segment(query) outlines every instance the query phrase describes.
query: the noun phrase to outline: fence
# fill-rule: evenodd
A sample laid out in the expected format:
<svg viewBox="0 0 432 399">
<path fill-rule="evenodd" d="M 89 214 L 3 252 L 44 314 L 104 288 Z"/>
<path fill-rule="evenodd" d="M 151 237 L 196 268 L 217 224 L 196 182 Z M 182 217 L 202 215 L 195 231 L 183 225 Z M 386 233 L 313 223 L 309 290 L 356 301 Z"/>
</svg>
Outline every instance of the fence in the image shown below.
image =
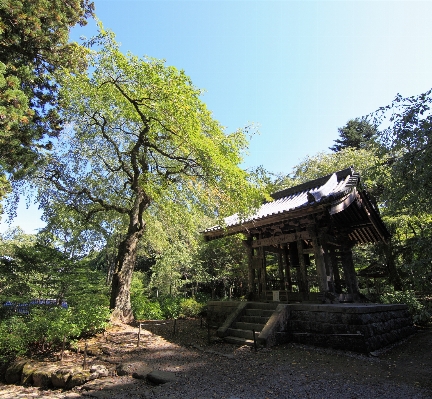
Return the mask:
<svg viewBox="0 0 432 399">
<path fill-rule="evenodd" d="M 25 303 L 17 303 L 9 301 L 4 302 L 2 305 L 8 312 L 20 314 L 25 315 L 29 314 L 32 307 L 39 306 L 48 306 L 52 307 L 56 306 L 60 306 L 65 309 L 67 309 L 68 305 L 66 301 L 59 302 L 58 300 L 54 299 L 35 299 Z"/>
</svg>

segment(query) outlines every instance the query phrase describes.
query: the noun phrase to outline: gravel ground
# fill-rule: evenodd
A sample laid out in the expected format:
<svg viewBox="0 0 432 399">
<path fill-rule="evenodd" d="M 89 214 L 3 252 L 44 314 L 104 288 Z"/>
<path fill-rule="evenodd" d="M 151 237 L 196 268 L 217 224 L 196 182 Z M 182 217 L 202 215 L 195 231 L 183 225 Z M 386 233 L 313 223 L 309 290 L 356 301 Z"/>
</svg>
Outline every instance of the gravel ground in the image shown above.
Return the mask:
<svg viewBox="0 0 432 399">
<path fill-rule="evenodd" d="M 129 376 L 108 378 L 95 381 L 70 391 L 46 390 L 30 387 L 0 385 L 0 399 L 48 398 L 52 399 L 75 398 L 125 399 L 130 398 L 224 398 L 229 399 L 264 398 L 378 398 L 432 398 L 432 329 L 423 329 L 400 344 L 372 356 L 367 356 L 346 352 L 289 344 L 269 349 L 261 349 L 256 352 L 247 347 L 238 347 L 222 343 L 214 337 L 213 330 L 210 345 L 208 341 L 207 330 L 200 328 L 200 320 L 178 320 L 174 336 L 172 322 L 148 322 L 143 326 L 142 347 L 136 348 L 137 327 L 124 326 L 96 339 L 104 343 L 105 355 L 92 360 L 94 364 L 104 363 L 113 367 L 117 364 L 142 364 L 149 368 L 171 372 L 176 375 L 177 381 L 154 387 L 143 380 L 135 379 Z M 78 354 L 69 361 L 78 363 L 82 361 Z"/>
</svg>

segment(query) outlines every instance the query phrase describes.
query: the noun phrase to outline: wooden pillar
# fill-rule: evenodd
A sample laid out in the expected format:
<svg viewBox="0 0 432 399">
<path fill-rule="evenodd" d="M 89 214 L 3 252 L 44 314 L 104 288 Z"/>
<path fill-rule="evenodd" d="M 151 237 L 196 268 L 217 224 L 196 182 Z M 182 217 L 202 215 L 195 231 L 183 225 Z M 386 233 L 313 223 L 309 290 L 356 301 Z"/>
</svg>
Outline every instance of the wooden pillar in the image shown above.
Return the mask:
<svg viewBox="0 0 432 399">
<path fill-rule="evenodd" d="M 283 244 L 283 256 L 285 268 L 285 285 L 288 292 L 292 292 L 292 285 L 291 274 L 289 257 L 289 253 L 288 244 Z"/>
<path fill-rule="evenodd" d="M 355 296 L 359 293 L 357 279 L 353 262 L 351 246 L 344 245 L 342 249 L 342 264 L 344 272 L 348 293 Z"/>
<path fill-rule="evenodd" d="M 335 274 L 334 270 L 336 266 L 337 269 L 337 263 L 335 266 L 335 258 L 331 256 L 331 252 L 330 245 L 329 245 L 324 241 L 326 240 L 321 241 L 324 252 L 324 257 L 326 272 L 327 276 L 328 288 L 330 292 L 334 293 L 336 292 L 335 287 Z"/>
<path fill-rule="evenodd" d="M 325 292 L 328 291 L 328 287 L 326 267 L 324 257 L 324 251 L 321 245 L 315 232 L 311 231 L 310 233 L 311 235 L 316 267 L 319 287 L 321 292 Z"/>
<path fill-rule="evenodd" d="M 328 243 L 326 233 L 327 232 L 323 231 L 319 238 L 322 247 L 324 251 L 324 257 L 325 267 L 327 278 L 328 290 L 333 293 L 336 293 L 335 282 L 335 274 L 337 274 L 339 281 L 339 287 L 340 285 L 340 281 L 337 263 L 337 260 L 334 253 L 331 252 L 332 245 Z M 337 272 L 334 270 L 337 269 Z"/>
<path fill-rule="evenodd" d="M 300 269 L 300 263 L 299 256 L 297 248 L 297 242 L 292 242 L 288 244 L 289 252 L 289 257 L 291 266 L 295 268 L 296 272 L 297 285 L 298 287 L 299 292 L 303 292 L 303 288 L 302 277 Z"/>
<path fill-rule="evenodd" d="M 260 247 L 261 256 L 262 258 L 260 274 L 260 279 L 259 284 L 260 288 L 259 291 L 259 295 L 260 299 L 265 299 L 266 289 L 266 255 L 265 251 L 263 247 Z"/>
<path fill-rule="evenodd" d="M 249 238 L 243 242 L 246 248 L 247 253 L 248 265 L 248 298 L 252 298 L 255 290 L 254 287 L 255 276 L 254 261 L 254 250 L 252 247 L 252 238 Z"/>
<path fill-rule="evenodd" d="M 284 290 L 285 289 L 284 278 L 284 269 L 282 253 L 280 248 L 277 249 L 279 249 L 278 254 L 278 276 L 280 281 L 279 288 L 280 290 Z"/>
<path fill-rule="evenodd" d="M 297 240 L 297 249 L 299 256 L 300 271 L 302 284 L 302 290 L 304 299 L 308 298 L 309 289 L 307 275 L 307 263 L 305 257 L 303 253 L 304 246 L 303 245 L 303 241 L 304 240 L 301 239 Z"/>
<path fill-rule="evenodd" d="M 330 247 L 329 250 L 329 257 L 330 257 L 333 269 L 334 279 L 334 285 L 335 293 L 340 294 L 342 293 L 342 289 L 341 282 L 339 267 L 336 251 L 335 247 Z"/>
</svg>

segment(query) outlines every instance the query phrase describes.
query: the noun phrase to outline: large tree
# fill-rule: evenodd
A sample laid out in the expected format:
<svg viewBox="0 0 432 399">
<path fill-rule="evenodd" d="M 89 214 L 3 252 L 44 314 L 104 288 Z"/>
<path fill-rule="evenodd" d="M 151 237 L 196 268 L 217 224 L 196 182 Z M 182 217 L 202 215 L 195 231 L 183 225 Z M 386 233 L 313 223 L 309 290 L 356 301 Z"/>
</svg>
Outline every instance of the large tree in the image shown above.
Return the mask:
<svg viewBox="0 0 432 399">
<path fill-rule="evenodd" d="M 375 124 L 380 124 L 386 128 L 381 135 L 381 139 L 391 156 L 391 174 L 392 180 L 389 189 L 387 206 L 399 210 L 403 207 L 411 213 L 432 213 L 432 171 L 431 167 L 432 161 L 432 115 L 431 111 L 432 97 L 432 89 L 427 92 L 419 95 L 405 98 L 399 95 L 387 106 L 381 108 L 371 115 Z"/>
<path fill-rule="evenodd" d="M 44 209 L 48 210 L 53 202 L 60 202 L 90 223 L 96 219 L 101 225 L 115 220 L 123 227 L 121 240 L 118 249 L 112 282 L 111 305 L 115 315 L 125 321 L 132 320 L 129 291 L 139 241 L 145 232 L 148 218 L 157 213 L 151 210 L 170 202 L 178 204 L 182 212 L 190 212 L 196 207 L 221 215 L 235 211 L 244 211 L 258 195 L 257 191 L 248 179 L 248 174 L 237 166 L 242 160 L 242 151 L 247 144 L 244 133 L 240 131 L 227 135 L 200 99 L 201 91 L 194 87 L 189 77 L 182 71 L 166 66 L 163 61 L 121 53 L 112 33 L 101 30 L 99 48 L 90 59 L 92 74 L 64 74 L 62 81 L 62 97 L 63 115 L 68 127 L 64 132 L 63 140 L 56 145 L 42 173 L 38 174 L 39 198 Z"/>
<path fill-rule="evenodd" d="M 379 126 L 382 131 L 379 139 L 388 152 L 388 177 L 384 193 L 386 218 L 394 230 L 395 254 L 396 260 L 401 264 L 402 276 L 407 286 L 419 291 L 430 291 L 432 284 L 432 258 L 428 249 L 432 244 L 432 201 L 431 197 L 432 185 L 432 115 L 431 111 L 432 89 L 419 95 L 408 97 L 404 97 L 398 94 L 389 106 L 382 107 L 369 116 L 375 125 Z"/>
<path fill-rule="evenodd" d="M 365 149 L 370 148 L 377 144 L 378 133 L 377 128 L 366 119 L 364 118 L 356 118 L 348 121 L 344 127 L 338 128 L 339 138 L 334 141 L 335 143 L 330 149 L 335 152 L 341 151 L 341 150 L 346 148 Z"/>
<path fill-rule="evenodd" d="M 38 149 L 50 147 L 49 139 L 58 135 L 61 130 L 62 121 L 56 109 L 58 96 L 58 86 L 52 75 L 58 68 L 67 67 L 77 70 L 85 67 L 84 58 L 85 49 L 74 43 L 68 43 L 70 28 L 77 24 L 84 25 L 93 12 L 93 4 L 88 0 L 0 0 L 0 198 L 9 183 L 4 179 L 4 172 L 14 174 L 15 179 L 21 177 L 34 163 L 38 156 Z"/>
</svg>

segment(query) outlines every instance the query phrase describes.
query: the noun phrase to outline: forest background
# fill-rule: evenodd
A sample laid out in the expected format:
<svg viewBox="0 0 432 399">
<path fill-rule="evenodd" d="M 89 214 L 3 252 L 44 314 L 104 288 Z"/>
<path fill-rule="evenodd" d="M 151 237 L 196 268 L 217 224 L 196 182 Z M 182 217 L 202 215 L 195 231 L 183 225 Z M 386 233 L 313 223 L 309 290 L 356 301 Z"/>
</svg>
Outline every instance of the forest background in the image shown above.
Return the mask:
<svg viewBox="0 0 432 399">
<path fill-rule="evenodd" d="M 431 90 L 409 97 L 398 96 L 388 105 L 342 122 L 330 150 L 307 156 L 288 173 L 274 173 L 262 167 L 243 168 L 249 135 L 256 130 L 252 123 L 229 134 L 213 117 L 202 100 L 202 91 L 196 88 L 186 74 L 160 60 L 122 53 L 113 33 L 100 26 L 96 36 L 82 44 L 68 42 L 70 29 L 76 25 L 85 25 L 94 14 L 93 4 L 87 1 L 58 2 L 53 8 L 48 1 L 28 2 L 1 1 L 1 132 L 0 141 L 1 195 L 8 200 L 6 209 L 12 217 L 19 200 L 29 194 L 36 198 L 43 213 L 44 227 L 36 234 L 28 234 L 18 228 L 7 229 L 0 237 L 0 302 L 11 304 L 3 307 L 0 334 L 2 361 L 27 351 L 55 345 L 104 328 L 112 310 L 121 319 L 195 316 L 207 299 L 244 298 L 247 293 L 247 265 L 240 235 L 205 243 L 198 231 L 220 222 L 221 218 L 237 211 L 246 213 L 272 192 L 352 166 L 361 174 L 363 184 L 373 196 L 393 239 L 388 247 L 371 246 L 358 248 L 355 254 L 358 272 L 375 263 L 385 269 L 391 261 L 399 273 L 376 284 L 360 280 L 363 293 L 375 301 L 409 303 L 417 323 L 427 323 L 430 319 L 427 299 L 432 290 L 432 260 L 428 251 L 432 237 L 431 167 Z M 50 298 L 58 305 L 67 302 L 69 308 L 46 312 L 46 306 L 34 301 Z M 24 302 L 33 308 L 29 315 L 21 316 L 9 310 Z M 277 266 L 269 260 L 268 274 L 277 273 Z"/>
</svg>

